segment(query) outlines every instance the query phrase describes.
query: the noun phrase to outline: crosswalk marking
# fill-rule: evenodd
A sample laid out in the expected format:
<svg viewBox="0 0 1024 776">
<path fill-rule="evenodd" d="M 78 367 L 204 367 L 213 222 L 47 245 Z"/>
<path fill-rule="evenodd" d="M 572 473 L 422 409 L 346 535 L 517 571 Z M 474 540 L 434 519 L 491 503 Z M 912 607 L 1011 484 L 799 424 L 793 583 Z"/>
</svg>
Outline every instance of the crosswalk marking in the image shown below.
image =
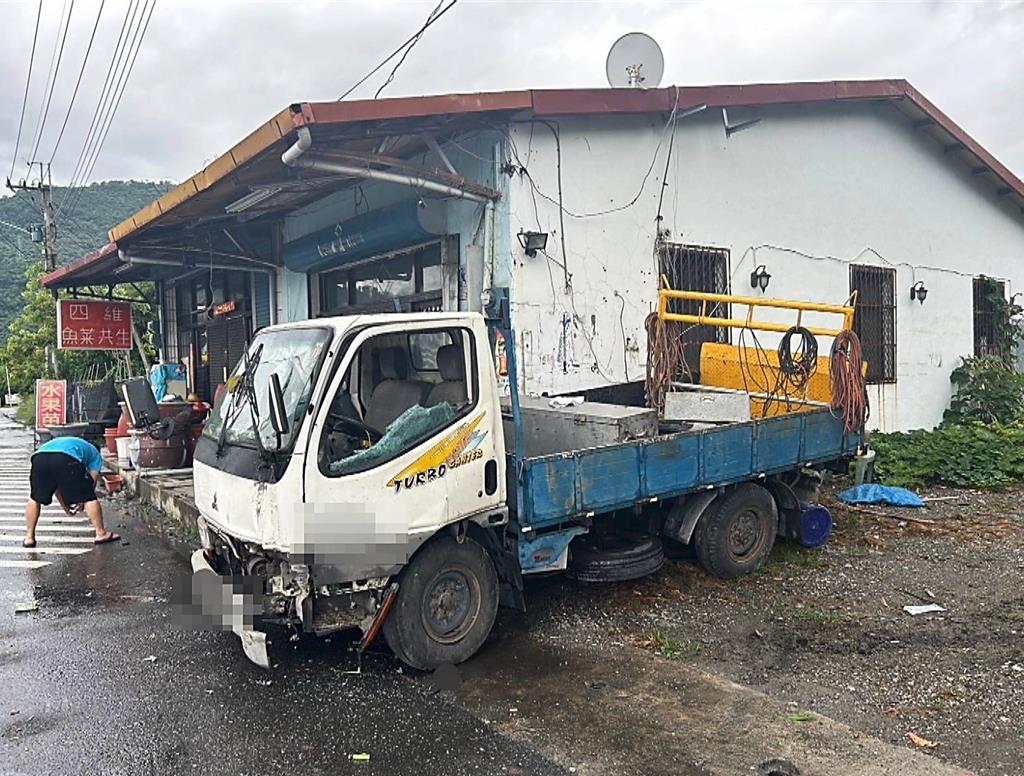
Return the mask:
<svg viewBox="0 0 1024 776">
<path fill-rule="evenodd" d="M 91 526 L 76 527 L 64 526 L 51 527 L 41 526 L 36 529 L 36 536 L 45 536 L 51 541 L 59 541 L 61 537 L 68 536 L 94 536 L 95 532 Z M 25 533 L 25 526 L 18 527 L 0 527 L 0 539 L 7 539 L 11 537 L 24 537 Z"/>
<path fill-rule="evenodd" d="M 40 524 L 51 523 L 59 523 L 63 524 L 74 523 L 89 523 L 88 518 L 84 517 L 64 516 L 63 513 L 53 513 L 49 514 L 43 513 L 39 520 Z M 0 523 L 20 523 L 24 524 L 24 514 L 22 512 L 8 514 L 0 513 Z"/>
<path fill-rule="evenodd" d="M 90 544 L 94 543 L 94 535 L 84 535 L 80 536 L 74 535 L 46 536 L 41 532 L 37 532 L 37 545 L 42 546 L 50 541 L 56 544 L 61 544 L 65 543 L 74 544 Z M 23 534 L 4 534 L 0 533 L 0 547 L 3 547 L 5 542 L 16 542 L 20 543 L 24 539 Z"/>
<path fill-rule="evenodd" d="M 53 524 L 42 522 L 37 525 L 37 531 L 58 532 L 91 532 L 94 530 L 91 524 Z M 24 533 L 26 527 L 24 521 L 20 521 L 16 523 L 0 523 L 0 533 L 6 533 L 17 532 Z"/>
<path fill-rule="evenodd" d="M 9 568 L 38 569 L 50 565 L 51 561 L 35 560 L 11 559 L 0 559 L 0 568 Z"/>
<path fill-rule="evenodd" d="M 35 548 L 26 548 L 19 546 L 0 546 L 0 553 L 11 554 L 34 554 L 38 553 L 49 554 L 59 554 L 74 555 L 83 554 L 91 551 L 91 548 L 78 548 L 38 546 Z"/>
</svg>

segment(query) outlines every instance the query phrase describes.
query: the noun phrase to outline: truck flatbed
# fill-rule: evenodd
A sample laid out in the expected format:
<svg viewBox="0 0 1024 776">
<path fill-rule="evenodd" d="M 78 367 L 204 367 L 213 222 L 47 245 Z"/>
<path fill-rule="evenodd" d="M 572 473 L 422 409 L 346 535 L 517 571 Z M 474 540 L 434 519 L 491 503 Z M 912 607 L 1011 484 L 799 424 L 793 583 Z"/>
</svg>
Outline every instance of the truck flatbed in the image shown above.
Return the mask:
<svg viewBox="0 0 1024 776">
<path fill-rule="evenodd" d="M 519 488 L 509 488 L 519 524 L 526 531 L 538 531 L 584 516 L 628 508 L 640 502 L 665 499 L 789 471 L 807 465 L 821 465 L 855 453 L 862 437 L 859 432 L 845 433 L 842 419 L 834 417 L 826 408 L 815 409 L 696 430 L 684 431 L 603 446 L 536 457 L 524 457 L 519 466 Z M 510 460 L 508 472 L 516 472 L 514 461 Z"/>
</svg>

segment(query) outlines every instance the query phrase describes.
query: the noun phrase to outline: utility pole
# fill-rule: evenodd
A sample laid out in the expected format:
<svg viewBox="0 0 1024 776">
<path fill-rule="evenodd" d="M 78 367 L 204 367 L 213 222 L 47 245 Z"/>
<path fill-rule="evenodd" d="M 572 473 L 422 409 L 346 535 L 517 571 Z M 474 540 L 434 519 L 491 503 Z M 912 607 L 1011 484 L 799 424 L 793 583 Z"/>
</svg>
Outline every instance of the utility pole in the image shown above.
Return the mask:
<svg viewBox="0 0 1024 776">
<path fill-rule="evenodd" d="M 35 163 L 39 165 L 40 172 L 38 182 L 33 183 L 23 179 L 19 182 L 14 184 L 8 176 L 7 187 L 12 191 L 38 191 L 41 196 L 42 214 L 43 218 L 42 247 L 44 266 L 47 272 L 53 271 L 57 265 L 56 236 L 56 224 L 54 216 L 52 198 L 52 182 L 49 163 L 33 162 L 30 166 L 30 172 Z"/>
</svg>

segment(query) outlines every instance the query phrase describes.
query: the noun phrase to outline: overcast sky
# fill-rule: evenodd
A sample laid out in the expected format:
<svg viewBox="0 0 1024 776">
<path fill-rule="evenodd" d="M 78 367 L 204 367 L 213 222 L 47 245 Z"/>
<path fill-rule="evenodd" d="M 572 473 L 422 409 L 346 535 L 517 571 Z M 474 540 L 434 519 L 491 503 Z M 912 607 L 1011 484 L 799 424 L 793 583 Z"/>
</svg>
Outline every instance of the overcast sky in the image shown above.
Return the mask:
<svg viewBox="0 0 1024 776">
<path fill-rule="evenodd" d="M 604 62 L 607 49 L 623 32 L 647 31 L 661 43 L 667 65 L 662 85 L 905 77 L 1014 171 L 1024 178 L 1024 3 L 868 3 L 509 2 L 462 0 L 425 33 L 383 96 L 543 87 L 605 86 Z M 91 178 L 184 179 L 292 101 L 335 99 L 418 28 L 437 2 L 230 2 L 226 0 L 159 0 L 115 119 Z M 0 2 L 4 44 L 0 51 L 0 175 L 11 168 L 38 0 Z M 129 0 L 106 0 L 94 44 L 67 127 L 52 164 L 55 182 L 66 183 L 77 165 Z M 51 158 L 100 5 L 99 0 L 77 0 L 36 158 Z M 16 175 L 24 170 L 36 128 L 64 0 L 45 0 Z M 371 98 L 388 73 L 388 66 L 351 96 Z"/>
</svg>

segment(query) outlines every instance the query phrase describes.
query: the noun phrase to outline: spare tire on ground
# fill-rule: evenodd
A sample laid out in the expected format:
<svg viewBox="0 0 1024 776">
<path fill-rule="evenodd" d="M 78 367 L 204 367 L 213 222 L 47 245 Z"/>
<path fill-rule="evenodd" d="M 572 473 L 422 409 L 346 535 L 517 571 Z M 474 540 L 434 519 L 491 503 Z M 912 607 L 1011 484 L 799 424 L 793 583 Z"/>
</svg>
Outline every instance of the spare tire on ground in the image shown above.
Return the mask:
<svg viewBox="0 0 1024 776">
<path fill-rule="evenodd" d="M 569 576 L 579 581 L 592 583 L 625 581 L 640 578 L 654 573 L 660 569 L 664 561 L 662 542 L 658 537 L 634 533 L 582 535 L 571 543 L 568 569 Z"/>
</svg>

